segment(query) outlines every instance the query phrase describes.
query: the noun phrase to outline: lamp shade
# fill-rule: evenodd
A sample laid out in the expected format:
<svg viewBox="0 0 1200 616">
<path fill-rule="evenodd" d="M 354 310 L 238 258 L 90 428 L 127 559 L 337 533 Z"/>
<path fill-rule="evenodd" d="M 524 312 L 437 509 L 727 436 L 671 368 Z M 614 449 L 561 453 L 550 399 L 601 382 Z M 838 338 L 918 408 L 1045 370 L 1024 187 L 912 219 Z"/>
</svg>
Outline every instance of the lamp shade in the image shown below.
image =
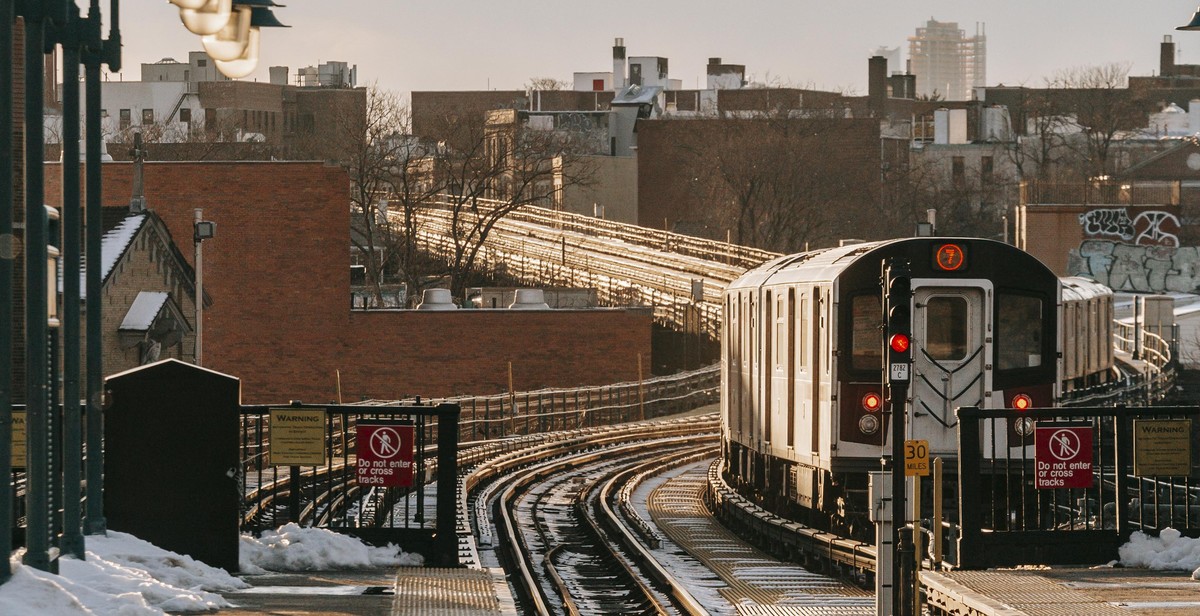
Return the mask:
<svg viewBox="0 0 1200 616">
<path fill-rule="evenodd" d="M 232 0 L 208 0 L 201 9 L 180 8 L 180 18 L 186 28 L 194 34 L 203 35 L 215 34 L 226 26 L 232 14 Z"/>
<path fill-rule="evenodd" d="M 249 42 L 249 33 L 251 25 L 251 8 L 243 6 L 236 6 L 226 26 L 216 33 L 202 36 L 201 41 L 206 52 L 213 60 L 230 61 L 239 59 L 243 54 Z"/>
<path fill-rule="evenodd" d="M 265 7 L 252 7 L 253 15 L 251 25 L 255 27 L 290 27 L 280 22 L 269 8 Z"/>
<path fill-rule="evenodd" d="M 215 66 L 222 74 L 232 79 L 244 77 L 252 73 L 258 64 L 259 44 L 259 28 L 250 28 L 248 35 L 248 43 L 242 55 L 237 59 L 226 61 L 214 59 Z"/>
<path fill-rule="evenodd" d="M 195 9 L 201 9 L 209 0 L 169 0 L 170 3 L 175 5 L 180 8 Z"/>
<path fill-rule="evenodd" d="M 1177 27 L 1176 30 L 1187 31 L 1193 31 L 1200 30 L 1200 8 L 1194 14 L 1190 22 L 1185 25 Z"/>
</svg>

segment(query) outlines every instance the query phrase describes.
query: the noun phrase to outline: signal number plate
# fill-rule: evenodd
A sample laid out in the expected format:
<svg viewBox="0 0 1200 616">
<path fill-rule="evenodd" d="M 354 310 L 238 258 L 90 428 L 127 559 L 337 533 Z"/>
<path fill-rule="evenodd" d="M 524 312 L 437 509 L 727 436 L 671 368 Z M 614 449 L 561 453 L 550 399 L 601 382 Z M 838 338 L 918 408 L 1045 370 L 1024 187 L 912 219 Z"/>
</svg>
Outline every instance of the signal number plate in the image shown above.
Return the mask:
<svg viewBox="0 0 1200 616">
<path fill-rule="evenodd" d="M 890 363 L 890 380 L 895 381 L 910 381 L 910 365 L 907 363 Z"/>
</svg>

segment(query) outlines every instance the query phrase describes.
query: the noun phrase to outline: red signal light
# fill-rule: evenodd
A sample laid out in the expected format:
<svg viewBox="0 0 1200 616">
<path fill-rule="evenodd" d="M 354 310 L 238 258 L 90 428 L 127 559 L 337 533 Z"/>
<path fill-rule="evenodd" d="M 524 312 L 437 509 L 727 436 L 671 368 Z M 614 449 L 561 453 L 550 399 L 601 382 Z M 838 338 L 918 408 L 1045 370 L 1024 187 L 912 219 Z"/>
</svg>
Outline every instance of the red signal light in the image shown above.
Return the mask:
<svg viewBox="0 0 1200 616">
<path fill-rule="evenodd" d="M 868 392 L 862 399 L 862 405 L 863 409 L 869 412 L 875 412 L 880 409 L 882 402 L 881 396 L 875 392 Z"/>
<path fill-rule="evenodd" d="M 1011 407 L 1019 411 L 1025 411 L 1032 407 L 1032 400 L 1027 394 L 1018 394 L 1011 399 Z"/>
<path fill-rule="evenodd" d="M 903 353 L 908 351 L 910 346 L 910 341 L 908 336 L 904 334 L 893 334 L 889 340 L 889 345 L 892 350 L 897 353 Z"/>
</svg>

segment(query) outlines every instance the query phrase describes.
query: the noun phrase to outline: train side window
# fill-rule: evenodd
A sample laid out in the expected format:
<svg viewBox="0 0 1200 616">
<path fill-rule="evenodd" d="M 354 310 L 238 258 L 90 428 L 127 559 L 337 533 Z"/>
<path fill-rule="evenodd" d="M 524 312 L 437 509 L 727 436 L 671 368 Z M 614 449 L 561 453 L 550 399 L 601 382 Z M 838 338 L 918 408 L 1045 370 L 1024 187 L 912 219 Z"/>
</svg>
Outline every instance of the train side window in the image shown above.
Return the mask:
<svg viewBox="0 0 1200 616">
<path fill-rule="evenodd" d="M 999 370 L 1018 369 L 1042 366 L 1043 340 L 1042 342 L 1043 322 L 1042 302 L 1040 298 L 999 292 L 997 300 L 996 362 Z"/>
<path fill-rule="evenodd" d="M 851 345 L 852 355 L 852 368 L 856 370 L 873 370 L 878 371 L 882 369 L 882 358 L 881 325 L 883 321 L 881 299 L 878 294 L 854 296 L 851 300 L 852 320 L 853 324 Z"/>
<path fill-rule="evenodd" d="M 926 340 L 924 346 L 925 350 L 933 360 L 948 361 L 963 360 L 967 356 L 968 304 L 966 298 L 953 296 L 936 296 L 929 298 L 926 304 Z"/>
</svg>

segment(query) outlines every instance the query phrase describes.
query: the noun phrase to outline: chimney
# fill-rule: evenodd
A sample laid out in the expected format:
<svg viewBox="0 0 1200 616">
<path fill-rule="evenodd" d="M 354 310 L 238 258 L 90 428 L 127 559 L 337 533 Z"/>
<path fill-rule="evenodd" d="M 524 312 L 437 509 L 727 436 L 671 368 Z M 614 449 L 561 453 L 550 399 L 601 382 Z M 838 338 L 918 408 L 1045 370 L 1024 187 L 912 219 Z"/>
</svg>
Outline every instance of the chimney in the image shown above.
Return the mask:
<svg viewBox="0 0 1200 616">
<path fill-rule="evenodd" d="M 623 38 L 616 38 L 613 47 L 613 75 L 612 80 L 614 92 L 619 92 L 625 88 L 626 82 L 625 74 L 626 72 L 626 49 L 623 42 Z"/>
<path fill-rule="evenodd" d="M 135 132 L 133 148 L 130 152 L 133 158 L 134 166 L 132 182 L 132 193 L 130 203 L 130 213 L 136 214 L 144 212 L 146 208 L 146 200 L 144 195 L 143 168 L 146 152 L 143 143 L 141 132 Z"/>
<path fill-rule="evenodd" d="M 887 96 L 887 57 L 877 55 L 869 58 L 868 83 L 868 106 L 878 116 L 883 113 Z"/>
<path fill-rule="evenodd" d="M 1164 35 L 1164 39 L 1161 44 L 1160 53 L 1160 75 L 1165 77 L 1175 75 L 1175 47 L 1171 35 Z"/>
</svg>

